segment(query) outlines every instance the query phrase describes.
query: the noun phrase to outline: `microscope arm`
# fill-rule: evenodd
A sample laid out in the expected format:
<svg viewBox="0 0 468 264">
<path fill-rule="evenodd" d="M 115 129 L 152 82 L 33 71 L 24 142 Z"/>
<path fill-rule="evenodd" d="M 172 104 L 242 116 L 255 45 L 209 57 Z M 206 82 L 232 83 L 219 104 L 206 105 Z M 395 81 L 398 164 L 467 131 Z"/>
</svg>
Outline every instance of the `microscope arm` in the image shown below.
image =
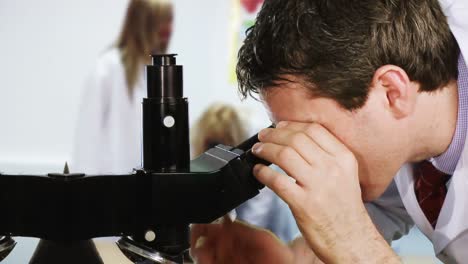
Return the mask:
<svg viewBox="0 0 468 264">
<path fill-rule="evenodd" d="M 252 176 L 252 157 L 249 151 L 245 152 L 240 149 L 219 145 L 204 153 L 190 163 L 190 171 L 170 173 L 155 173 L 139 170 L 127 175 L 98 175 L 94 176 L 81 174 L 51 174 L 43 176 L 27 175 L 0 175 L 0 201 L 2 205 L 0 220 L 0 235 L 33 237 L 58 241 L 74 241 L 107 236 L 131 236 L 148 226 L 170 226 L 187 225 L 191 223 L 209 223 L 225 214 L 247 200 L 258 194 L 258 190 L 264 187 Z"/>
</svg>

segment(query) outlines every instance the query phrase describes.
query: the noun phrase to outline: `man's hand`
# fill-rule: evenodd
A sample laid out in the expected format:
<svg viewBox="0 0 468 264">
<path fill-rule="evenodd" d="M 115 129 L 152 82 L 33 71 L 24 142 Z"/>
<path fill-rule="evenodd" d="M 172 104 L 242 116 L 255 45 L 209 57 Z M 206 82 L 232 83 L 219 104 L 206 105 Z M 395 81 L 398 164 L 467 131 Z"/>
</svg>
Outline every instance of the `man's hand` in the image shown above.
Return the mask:
<svg viewBox="0 0 468 264">
<path fill-rule="evenodd" d="M 238 221 L 232 222 L 226 216 L 222 224 L 201 224 L 193 225 L 191 229 L 191 247 L 190 252 L 196 263 L 209 264 L 224 263 L 222 264 L 255 263 L 294 263 L 294 258 L 292 250 L 269 231 L 263 229 L 259 229 Z"/>
<path fill-rule="evenodd" d="M 261 131 L 259 135 L 260 142 L 255 145 L 253 149 L 254 154 L 281 167 L 290 177 L 261 164 L 255 166 L 254 173 L 258 180 L 273 190 L 288 204 L 305 239 L 314 253 L 325 263 L 349 263 L 361 262 L 365 259 L 375 263 L 385 261 L 398 259 L 375 228 L 362 202 L 358 174 L 358 165 L 353 153 L 324 127 L 315 123 L 280 122 L 275 129 L 266 129 Z M 379 254 L 375 253 L 374 249 L 379 249 Z"/>
</svg>

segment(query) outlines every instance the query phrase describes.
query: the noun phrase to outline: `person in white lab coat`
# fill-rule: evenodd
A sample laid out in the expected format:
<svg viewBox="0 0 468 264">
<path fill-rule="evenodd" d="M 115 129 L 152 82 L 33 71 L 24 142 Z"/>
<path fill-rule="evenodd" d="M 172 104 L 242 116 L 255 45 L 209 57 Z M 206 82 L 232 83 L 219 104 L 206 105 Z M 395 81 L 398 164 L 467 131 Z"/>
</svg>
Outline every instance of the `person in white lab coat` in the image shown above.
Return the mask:
<svg viewBox="0 0 468 264">
<path fill-rule="evenodd" d="M 253 169 L 256 178 L 277 193 L 291 208 L 302 235 L 289 245 L 282 244 L 268 232 L 226 219 L 222 225 L 196 225 L 192 227 L 191 255 L 200 263 L 401 263 L 383 237 L 388 226 L 374 225 L 375 220 L 366 210 L 363 202 L 377 199 L 394 179 L 408 214 L 433 243 L 436 256 L 445 263 L 467 263 L 468 259 L 468 92 L 468 72 L 464 58 L 468 57 L 468 1 L 456 0 L 418 0 L 300 1 L 271 0 L 265 2 L 240 51 L 237 69 L 240 91 L 245 95 L 257 92 L 277 127 L 264 130 L 259 134 L 260 143 L 254 146 L 253 153 L 280 166 L 290 177 L 259 164 Z"/>
<path fill-rule="evenodd" d="M 414 191 L 410 191 L 415 186 L 415 178 L 409 164 L 402 167 L 395 179 L 396 183 L 408 212 L 418 227 L 433 243 L 434 251 L 439 259 L 446 263 L 468 263 L 468 139 L 467 135 L 468 123 L 468 72 L 467 68 L 468 48 L 468 20 L 466 16 L 468 12 L 468 1 L 460 0 L 440 0 L 441 7 L 446 16 L 451 30 L 459 46 L 461 54 L 458 64 L 458 112 L 455 132 L 448 150 L 438 157 L 431 159 L 434 165 L 452 175 L 447 185 L 448 190 L 435 227 L 431 225 L 418 204 Z"/>
<path fill-rule="evenodd" d="M 95 68 L 86 82 L 79 111 L 71 164 L 72 171 L 90 174 L 105 173 L 128 173 L 141 164 L 141 102 L 146 93 L 144 79 L 144 66 L 150 63 L 150 54 L 166 53 L 172 30 L 173 9 L 170 0 L 130 0 L 126 15 L 120 35 L 116 43 L 97 60 Z"/>
</svg>

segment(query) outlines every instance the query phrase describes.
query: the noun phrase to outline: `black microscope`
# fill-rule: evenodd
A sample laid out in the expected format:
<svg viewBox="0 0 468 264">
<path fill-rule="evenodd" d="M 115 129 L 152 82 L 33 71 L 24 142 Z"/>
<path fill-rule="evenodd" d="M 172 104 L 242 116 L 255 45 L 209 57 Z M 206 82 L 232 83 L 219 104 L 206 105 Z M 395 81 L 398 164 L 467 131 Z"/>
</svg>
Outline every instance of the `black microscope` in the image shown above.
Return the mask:
<svg viewBox="0 0 468 264">
<path fill-rule="evenodd" d="M 143 157 L 142 168 L 134 169 L 133 173 L 125 175 L 86 175 L 82 173 L 51 173 L 47 175 L 12 175 L 0 174 L 0 200 L 2 204 L 0 220 L 0 260 L 4 259 L 14 248 L 16 242 L 11 238 L 17 236 L 41 238 L 30 264 L 81 263 L 93 264 L 103 263 L 90 239 L 100 237 L 119 236 L 118 247 L 134 263 L 183 263 L 183 255 L 189 247 L 189 224 L 194 223 L 209 223 L 221 217 L 245 201 L 257 195 L 263 186 L 252 175 L 253 166 L 258 163 L 270 164 L 252 155 L 251 148 L 258 140 L 256 135 L 236 147 L 218 145 L 208 150 L 194 160 L 190 161 L 188 101 L 183 95 L 183 67 L 176 64 L 175 54 L 153 55 L 153 65 L 146 66 L 148 97 L 143 99 Z"/>
</svg>

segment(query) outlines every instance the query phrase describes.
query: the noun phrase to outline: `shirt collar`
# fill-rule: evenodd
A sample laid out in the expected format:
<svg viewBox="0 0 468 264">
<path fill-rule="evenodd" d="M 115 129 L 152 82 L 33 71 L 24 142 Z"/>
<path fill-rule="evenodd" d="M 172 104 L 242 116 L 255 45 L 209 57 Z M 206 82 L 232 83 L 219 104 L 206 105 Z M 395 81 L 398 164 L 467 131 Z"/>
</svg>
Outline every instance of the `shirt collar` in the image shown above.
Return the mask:
<svg viewBox="0 0 468 264">
<path fill-rule="evenodd" d="M 455 170 L 462 153 L 465 143 L 468 125 L 468 71 L 462 54 L 460 53 L 458 64 L 458 78 L 457 82 L 458 86 L 458 111 L 456 129 L 453 137 L 448 149 L 440 155 L 431 159 L 430 160 L 437 169 L 447 174 L 453 174 Z"/>
</svg>

